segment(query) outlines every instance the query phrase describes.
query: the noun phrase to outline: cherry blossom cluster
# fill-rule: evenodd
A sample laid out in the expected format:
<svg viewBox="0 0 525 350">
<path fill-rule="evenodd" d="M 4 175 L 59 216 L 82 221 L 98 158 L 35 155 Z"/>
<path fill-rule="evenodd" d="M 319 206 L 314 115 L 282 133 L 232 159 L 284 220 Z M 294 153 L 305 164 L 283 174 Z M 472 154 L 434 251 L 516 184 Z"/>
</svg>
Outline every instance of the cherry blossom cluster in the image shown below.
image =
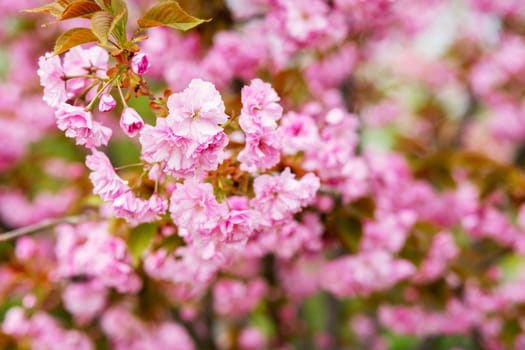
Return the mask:
<svg viewBox="0 0 525 350">
<path fill-rule="evenodd" d="M 58 1 L 50 5 L 44 0 L 0 4 L 0 41 L 7 49 L 0 49 L 0 229 L 1 246 L 10 234 L 17 236 L 0 249 L 0 348 L 119 349 L 373 349 L 408 348 L 517 350 L 525 346 L 525 319 L 520 312 L 525 306 L 525 174 L 523 170 L 525 125 L 525 3 L 520 0 L 367 0 L 249 0 L 210 5 L 207 1 L 186 2 L 142 0 Z M 88 17 L 94 37 L 65 48 L 62 36 L 51 53 L 52 40 L 72 28 L 84 28 Z M 109 16 L 115 33 L 101 39 L 100 28 L 90 16 Z M 44 14 L 20 14 L 19 10 L 44 5 L 32 12 L 61 13 L 54 25 Z M 166 5 L 186 18 L 181 24 L 163 10 Z M 79 10 L 84 18 L 66 18 Z"/>
</svg>

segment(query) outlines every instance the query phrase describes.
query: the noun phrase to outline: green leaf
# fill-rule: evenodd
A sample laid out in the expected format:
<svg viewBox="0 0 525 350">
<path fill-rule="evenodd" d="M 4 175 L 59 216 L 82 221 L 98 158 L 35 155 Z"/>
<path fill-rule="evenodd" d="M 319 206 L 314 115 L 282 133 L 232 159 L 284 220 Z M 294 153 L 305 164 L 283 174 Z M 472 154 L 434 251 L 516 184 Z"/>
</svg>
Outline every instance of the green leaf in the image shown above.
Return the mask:
<svg viewBox="0 0 525 350">
<path fill-rule="evenodd" d="M 415 349 L 419 342 L 418 338 L 413 336 L 396 334 L 391 332 L 388 332 L 385 337 L 386 340 L 389 345 L 389 350 L 398 350 Z"/>
<path fill-rule="evenodd" d="M 121 45 L 126 39 L 125 35 L 126 31 L 127 15 L 127 10 L 128 9 L 124 8 L 119 13 L 114 16 L 110 26 L 109 32 L 114 34 L 115 37 L 119 42 Z"/>
<path fill-rule="evenodd" d="M 118 139 L 113 137 L 108 144 L 107 153 L 115 167 L 123 166 L 127 164 L 131 164 L 136 163 L 140 161 L 140 150 L 135 142 L 128 138 L 124 138 Z"/>
<path fill-rule="evenodd" d="M 80 17 L 90 17 L 96 12 L 101 10 L 101 7 L 92 1 L 84 0 L 76 1 L 68 5 L 64 10 L 58 20 L 63 20 Z"/>
<path fill-rule="evenodd" d="M 249 324 L 259 330 L 268 337 L 271 337 L 276 334 L 276 326 L 268 315 L 267 308 L 265 305 L 259 305 L 251 314 L 249 320 Z"/>
<path fill-rule="evenodd" d="M 177 1 L 165 1 L 154 6 L 147 11 L 142 18 L 137 21 L 140 28 L 147 28 L 159 26 L 165 26 L 184 31 L 191 29 L 205 22 L 208 22 L 212 19 L 204 20 L 191 16 L 182 9 Z"/>
<path fill-rule="evenodd" d="M 108 40 L 111 30 L 111 25 L 113 21 L 113 16 L 110 12 L 104 11 L 99 11 L 92 15 L 91 22 L 91 29 L 94 34 L 98 39 L 100 43 L 104 45 L 107 44 Z"/>
<path fill-rule="evenodd" d="M 126 29 L 128 18 L 128 11 L 126 3 L 122 0 L 111 0 L 111 11 L 114 16 L 113 22 L 111 24 L 110 33 L 114 33 L 113 34 L 121 46 L 126 42 Z"/>
<path fill-rule="evenodd" d="M 93 33 L 90 29 L 84 28 L 73 28 L 63 33 L 56 41 L 54 49 L 54 54 L 57 55 L 67 51 L 72 48 L 79 45 L 90 42 L 96 41 L 99 39 Z"/>
<path fill-rule="evenodd" d="M 367 218 L 368 219 L 374 219 L 375 215 L 375 203 L 372 197 L 360 197 L 349 204 L 343 207 L 344 212 L 349 215 L 353 215 L 359 219 Z"/>
<path fill-rule="evenodd" d="M 169 236 L 164 238 L 161 242 L 159 246 L 161 248 L 170 253 L 174 252 L 177 248 L 184 245 L 184 241 L 181 237 L 176 234 L 173 234 Z"/>
<path fill-rule="evenodd" d="M 127 6 L 124 0 L 111 0 L 110 2 L 111 6 L 111 10 L 113 14 L 114 14 L 118 13 L 124 9 L 128 10 L 127 9 Z"/>
<path fill-rule="evenodd" d="M 142 253 L 149 247 L 153 240 L 157 232 L 157 224 L 151 223 L 146 223 L 137 226 L 130 230 L 130 234 L 127 241 L 128 248 L 132 257 L 134 267 L 137 266 L 140 260 Z"/>
</svg>

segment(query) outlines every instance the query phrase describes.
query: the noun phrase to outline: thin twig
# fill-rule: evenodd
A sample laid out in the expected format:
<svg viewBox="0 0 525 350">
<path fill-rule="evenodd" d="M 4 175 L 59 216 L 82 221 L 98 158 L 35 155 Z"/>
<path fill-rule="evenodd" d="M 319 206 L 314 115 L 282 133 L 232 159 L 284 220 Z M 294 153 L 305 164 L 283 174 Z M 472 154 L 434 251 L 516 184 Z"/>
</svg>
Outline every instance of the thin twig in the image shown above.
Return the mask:
<svg viewBox="0 0 525 350">
<path fill-rule="evenodd" d="M 87 216 L 83 215 L 73 216 L 53 219 L 47 219 L 40 222 L 36 224 L 23 227 L 11 231 L 0 233 L 0 242 L 4 242 L 13 239 L 17 238 L 21 236 L 32 234 L 49 228 L 55 226 L 59 224 L 63 224 L 67 223 L 71 224 L 75 224 L 87 219 Z"/>
<path fill-rule="evenodd" d="M 137 162 L 139 163 L 134 163 L 121 166 L 117 167 L 115 167 L 115 170 L 121 170 L 133 167 L 143 166 L 145 164 L 141 162 Z"/>
</svg>

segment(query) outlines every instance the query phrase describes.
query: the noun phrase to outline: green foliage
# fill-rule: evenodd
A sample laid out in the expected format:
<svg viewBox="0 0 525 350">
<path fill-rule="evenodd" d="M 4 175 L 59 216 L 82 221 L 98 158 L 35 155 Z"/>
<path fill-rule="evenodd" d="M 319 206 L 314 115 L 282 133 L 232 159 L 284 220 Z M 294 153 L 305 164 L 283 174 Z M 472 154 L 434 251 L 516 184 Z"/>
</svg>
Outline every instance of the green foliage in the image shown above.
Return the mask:
<svg viewBox="0 0 525 350">
<path fill-rule="evenodd" d="M 395 143 L 396 137 L 396 131 L 394 127 L 379 127 L 377 128 L 367 128 L 362 131 L 360 140 L 360 144 L 365 148 L 374 148 L 382 150 L 390 150 Z"/>
<path fill-rule="evenodd" d="M 271 318 L 268 313 L 267 306 L 261 304 L 250 316 L 249 324 L 254 327 L 260 330 L 264 334 L 269 337 L 271 337 L 276 334 L 276 325 L 273 323 Z"/>
<path fill-rule="evenodd" d="M 153 223 L 145 223 L 137 226 L 131 229 L 129 235 L 127 242 L 128 247 L 133 261 L 133 265 L 136 266 L 139 264 L 142 253 L 151 245 L 156 234 L 157 233 L 158 225 Z"/>
<path fill-rule="evenodd" d="M 128 18 L 128 10 L 126 4 L 123 0 L 105 0 L 105 2 L 110 2 L 111 11 L 114 16 L 113 20 L 111 24 L 109 32 L 113 34 L 117 40 L 120 45 L 124 44 L 126 40 L 126 29 Z"/>
<path fill-rule="evenodd" d="M 480 348 L 471 337 L 462 335 L 440 336 L 430 336 L 422 339 L 417 337 L 397 334 L 388 332 L 386 336 L 388 342 L 390 346 L 388 350 L 416 350 L 420 349 L 439 350 L 449 350 L 455 347 L 458 347 L 467 350 L 478 350 Z"/>
<path fill-rule="evenodd" d="M 56 56 L 67 51 L 76 46 L 86 43 L 97 41 L 97 37 L 90 29 L 84 28 L 73 28 L 61 34 L 57 40 L 53 51 Z"/>
<path fill-rule="evenodd" d="M 116 167 L 137 163 L 140 157 L 140 153 L 138 148 L 136 144 L 133 140 L 127 138 L 125 139 L 114 139 L 110 140 L 108 147 L 107 153 L 112 162 L 112 164 Z"/>
<path fill-rule="evenodd" d="M 104 11 L 95 12 L 91 18 L 91 30 L 98 40 L 102 45 L 106 45 L 108 41 L 109 36 L 111 32 L 114 16 L 110 12 Z"/>
<path fill-rule="evenodd" d="M 31 152 L 36 158 L 57 157 L 70 161 L 84 161 L 84 156 L 80 149 L 74 146 L 74 142 L 70 139 L 66 138 L 63 134 L 55 133 L 47 135 L 31 146 Z"/>
<path fill-rule="evenodd" d="M 326 295 L 322 293 L 319 293 L 314 296 L 309 298 L 304 302 L 302 312 L 304 318 L 307 323 L 310 330 L 309 334 L 314 334 L 314 331 L 322 331 L 327 323 L 326 307 L 327 299 Z"/>
<path fill-rule="evenodd" d="M 80 17 L 90 18 L 96 13 L 101 10 L 100 6 L 92 1 L 86 0 L 76 1 L 71 3 L 66 7 L 64 9 L 58 18 L 59 21 Z"/>
<path fill-rule="evenodd" d="M 56 1 L 36 8 L 24 10 L 25 12 L 38 13 L 47 13 L 55 17 L 55 22 L 76 18 L 90 18 L 90 28 L 73 28 L 61 34 L 55 43 L 54 54 L 61 54 L 76 46 L 86 43 L 95 42 L 117 54 L 125 50 L 135 51 L 139 49 L 135 45 L 137 38 L 128 41 L 126 35 L 126 29 L 128 17 L 128 9 L 124 0 L 56 0 Z M 182 9 L 177 1 L 165 0 L 150 8 L 138 22 L 139 28 L 143 29 L 158 26 L 167 26 L 179 30 L 186 31 L 212 19 L 204 20 L 192 16 Z M 119 46 L 107 46 L 111 37 L 115 38 Z"/>
<path fill-rule="evenodd" d="M 418 338 L 412 336 L 400 335 L 393 333 L 388 333 L 386 337 L 388 344 L 390 344 L 389 350 L 406 350 L 415 349 L 419 342 Z"/>
</svg>

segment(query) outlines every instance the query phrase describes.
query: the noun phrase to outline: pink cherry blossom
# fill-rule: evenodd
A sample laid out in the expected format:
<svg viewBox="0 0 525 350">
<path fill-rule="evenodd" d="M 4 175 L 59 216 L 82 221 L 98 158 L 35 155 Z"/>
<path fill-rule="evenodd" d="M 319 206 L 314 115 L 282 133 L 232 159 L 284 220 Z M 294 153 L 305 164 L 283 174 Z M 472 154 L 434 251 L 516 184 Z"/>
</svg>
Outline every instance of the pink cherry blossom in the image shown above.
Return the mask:
<svg viewBox="0 0 525 350">
<path fill-rule="evenodd" d="M 118 176 L 106 155 L 100 151 L 94 150 L 92 154 L 86 157 L 86 166 L 92 171 L 89 176 L 90 179 L 94 187 L 93 190 L 94 193 L 100 195 L 103 200 L 113 200 L 122 194 L 128 191 L 129 189 L 127 182 L 122 179 Z"/>
<path fill-rule="evenodd" d="M 227 136 L 217 124 L 216 118 L 225 119 L 224 106 L 217 91 L 212 90 L 216 92 L 216 96 L 210 96 L 216 102 L 204 102 L 203 117 L 193 118 L 184 118 L 185 108 L 194 108 L 191 106 L 177 105 L 177 103 L 183 104 L 188 100 L 176 95 L 172 95 L 168 104 L 173 106 L 171 111 L 176 114 L 171 114 L 166 118 L 158 118 L 155 127 L 146 125 L 141 132 L 139 140 L 142 146 L 142 160 L 151 163 L 160 163 L 162 170 L 168 174 L 179 177 L 187 177 L 201 174 L 206 171 L 215 170 L 223 158 L 223 150 L 228 142 Z M 202 84 L 206 90 L 214 87 L 210 84 L 199 81 L 195 81 L 192 87 L 186 90 L 185 94 L 190 94 Z M 222 106 L 222 113 L 220 106 L 212 107 L 217 102 Z M 175 107 L 179 108 L 180 115 L 175 112 Z"/>
<path fill-rule="evenodd" d="M 221 279 L 214 285 L 214 307 L 217 313 L 224 315 L 242 315 L 252 310 L 263 297 L 267 289 L 265 282 L 260 279 L 255 279 L 245 284 L 241 281 L 229 279 Z"/>
<path fill-rule="evenodd" d="M 242 244 L 246 242 L 252 233 L 254 228 L 253 217 L 252 213 L 246 206 L 238 209 L 232 208 L 230 210 L 223 218 L 220 223 L 219 228 L 224 242 L 230 244 Z M 236 198 L 229 198 L 228 202 L 231 208 L 233 202 L 235 202 Z"/>
<path fill-rule="evenodd" d="M 107 289 L 97 281 L 92 281 L 85 283 L 74 283 L 67 286 L 62 295 L 65 307 L 69 312 L 73 314 L 77 322 L 81 324 L 85 324 L 91 320 L 102 311 L 106 303 Z"/>
<path fill-rule="evenodd" d="M 44 94 L 43 99 L 50 107 L 56 107 L 62 103 L 66 102 L 73 94 L 67 92 L 66 87 L 66 82 L 64 78 L 64 73 L 60 57 L 53 55 L 50 53 L 46 53 L 45 55 L 40 57 L 38 62 L 39 64 L 39 68 L 37 72 L 40 78 L 40 82 L 44 89 Z"/>
<path fill-rule="evenodd" d="M 88 148 L 98 147 L 102 145 L 107 145 L 112 133 L 111 129 L 108 128 L 93 120 L 91 112 L 82 107 L 61 103 L 55 113 L 57 121 L 57 125 L 60 130 L 65 131 L 66 136 L 75 139 L 78 145 L 84 145 Z"/>
<path fill-rule="evenodd" d="M 131 61 L 131 68 L 133 72 L 139 75 L 142 75 L 146 73 L 151 65 L 147 54 L 141 52 L 134 55 Z"/>
<path fill-rule="evenodd" d="M 148 200 L 137 197 L 130 189 L 114 199 L 111 204 L 115 215 L 122 218 L 126 219 L 126 221 L 132 225 L 136 225 L 140 223 L 156 221 L 159 217 L 159 216 L 165 213 L 168 208 L 167 200 L 155 194 L 152 195 Z"/>
<path fill-rule="evenodd" d="M 369 253 L 355 256 L 346 256 L 330 262 L 324 266 L 321 276 L 321 283 L 322 287 L 339 297 L 362 295 L 367 295 L 372 292 L 391 287 L 398 282 L 414 274 L 416 269 L 411 263 L 405 260 L 395 259 L 389 254 L 383 251 L 374 251 Z"/>
<path fill-rule="evenodd" d="M 174 286 L 173 293 L 181 300 L 189 300 L 194 299 L 202 295 L 207 289 L 221 267 L 224 263 L 224 261 L 215 257 L 207 258 L 203 258 L 201 252 L 191 246 L 179 247 L 172 255 L 163 250 L 159 250 L 147 256 L 144 262 L 144 267 L 147 274 L 155 279 L 168 282 Z"/>
<path fill-rule="evenodd" d="M 215 88 L 213 84 L 199 79 L 193 79 L 185 90 L 170 96 L 167 102 L 169 113 L 168 118 L 176 122 L 178 130 L 192 139 L 200 143 L 221 131 L 219 124 L 225 123 L 228 117 L 225 113 L 225 106 L 219 93 Z"/>
<path fill-rule="evenodd" d="M 241 334 L 239 336 L 239 344 L 242 350 L 254 350 L 264 348 L 266 347 L 266 339 L 263 333 L 258 329 L 254 327 L 250 327 L 242 330 Z"/>
<path fill-rule="evenodd" d="M 126 305 L 119 305 L 117 304 L 105 312 L 101 321 L 103 331 L 109 339 L 114 349 L 119 350 L 160 349 L 167 349 L 194 350 L 195 348 L 193 341 L 184 327 L 175 322 L 167 321 L 152 323 L 144 321 L 132 313 Z"/>
<path fill-rule="evenodd" d="M 181 134 L 178 134 L 177 123 L 170 118 L 158 118 L 155 127 L 147 125 L 141 131 L 139 139 L 142 146 L 142 159 L 147 162 L 152 163 L 160 163 L 163 170 L 169 174 L 181 176 L 186 176 L 191 175 L 195 172 L 194 163 L 188 155 L 192 153 L 194 146 L 189 136 Z"/>
<path fill-rule="evenodd" d="M 270 84 L 266 83 L 259 79 L 253 79 L 249 86 L 244 86 L 241 93 L 242 103 L 243 107 L 239 119 L 239 123 L 244 132 L 261 134 L 265 131 L 275 130 L 277 126 L 276 122 L 281 118 L 283 109 L 278 103 L 280 98 Z"/>
<path fill-rule="evenodd" d="M 107 112 L 111 111 L 115 108 L 116 104 L 116 101 L 111 94 L 107 93 L 103 93 L 105 94 L 102 94 L 99 101 L 99 105 L 98 107 L 100 112 Z"/>
<path fill-rule="evenodd" d="M 272 131 L 261 134 L 246 134 L 245 147 L 239 154 L 237 158 L 241 163 L 241 169 L 253 173 L 257 172 L 258 170 L 263 171 L 272 167 L 278 163 L 280 159 L 281 142 L 282 142 L 280 133 L 273 131 Z"/>
<path fill-rule="evenodd" d="M 57 237 L 56 253 L 58 264 L 56 275 L 60 278 L 68 278 L 74 276 L 82 276 L 88 279 L 96 279 L 107 287 L 112 287 L 122 293 L 136 293 L 141 287 L 142 283 L 131 266 L 131 257 L 128 251 L 126 244 L 121 238 L 109 235 L 107 223 L 85 222 L 76 226 L 68 225 L 62 225 L 57 228 Z M 94 255 L 98 259 L 93 259 Z"/>
<path fill-rule="evenodd" d="M 0 219 L 5 223 L 11 227 L 20 227 L 37 223 L 45 219 L 57 218 L 66 214 L 78 196 L 76 190 L 69 188 L 65 188 L 55 193 L 45 191 L 35 194 L 31 201 L 23 192 L 17 190 L 11 191 L 0 190 Z"/>
<path fill-rule="evenodd" d="M 302 207 L 307 205 L 313 201 L 320 184 L 318 178 L 311 173 L 306 175 L 299 180 L 295 180 L 295 175 L 291 173 L 290 169 L 286 168 L 281 174 L 276 176 L 266 175 L 260 175 L 254 181 L 254 187 L 255 197 L 250 201 L 251 206 L 260 212 L 264 221 L 268 223 L 289 219 L 294 214 L 298 212 Z"/>
<path fill-rule="evenodd" d="M 208 183 L 201 183 L 194 179 L 189 178 L 182 184 L 178 184 L 171 195 L 169 211 L 175 224 L 177 224 L 181 236 L 192 235 L 196 235 L 210 230 L 217 226 L 219 218 L 225 214 L 225 205 L 218 203 L 214 195 L 212 185 Z"/>
<path fill-rule="evenodd" d="M 67 90 L 73 94 L 78 94 L 88 87 L 92 79 L 76 77 L 89 74 L 94 74 L 99 77 L 105 78 L 108 65 L 109 54 L 105 50 L 98 46 L 93 46 L 89 48 L 84 48 L 80 46 L 76 46 L 67 52 L 64 56 L 63 64 L 65 77 L 75 77 L 77 78 L 68 79 L 66 84 Z"/>
<path fill-rule="evenodd" d="M 282 117 L 280 128 L 283 142 L 282 149 L 284 154 L 292 155 L 300 151 L 304 151 L 312 149 L 319 141 L 319 135 L 318 128 L 313 118 L 306 114 L 301 114 L 293 112 L 289 112 Z"/>
<path fill-rule="evenodd" d="M 53 317 L 41 311 L 35 313 L 29 318 L 22 314 L 25 312 L 20 308 L 14 308 L 9 310 L 3 325 L 3 331 L 17 338 L 27 338 L 33 349 L 44 349 L 54 347 L 60 343 L 60 349 L 67 350 L 90 350 L 94 349 L 93 343 L 85 334 L 75 330 L 69 330 L 63 329 Z"/>
<path fill-rule="evenodd" d="M 129 107 L 125 107 L 121 113 L 120 124 L 121 128 L 127 136 L 132 137 L 136 136 L 144 126 L 144 122 L 142 118 L 133 108 Z"/>
<path fill-rule="evenodd" d="M 284 30 L 289 37 L 299 43 L 312 43 L 328 30 L 329 24 L 327 16 L 328 6 L 323 2 L 319 0 L 312 1 L 308 3 L 296 2 L 289 0 L 282 0 L 278 2 L 281 7 L 280 18 Z"/>
</svg>

